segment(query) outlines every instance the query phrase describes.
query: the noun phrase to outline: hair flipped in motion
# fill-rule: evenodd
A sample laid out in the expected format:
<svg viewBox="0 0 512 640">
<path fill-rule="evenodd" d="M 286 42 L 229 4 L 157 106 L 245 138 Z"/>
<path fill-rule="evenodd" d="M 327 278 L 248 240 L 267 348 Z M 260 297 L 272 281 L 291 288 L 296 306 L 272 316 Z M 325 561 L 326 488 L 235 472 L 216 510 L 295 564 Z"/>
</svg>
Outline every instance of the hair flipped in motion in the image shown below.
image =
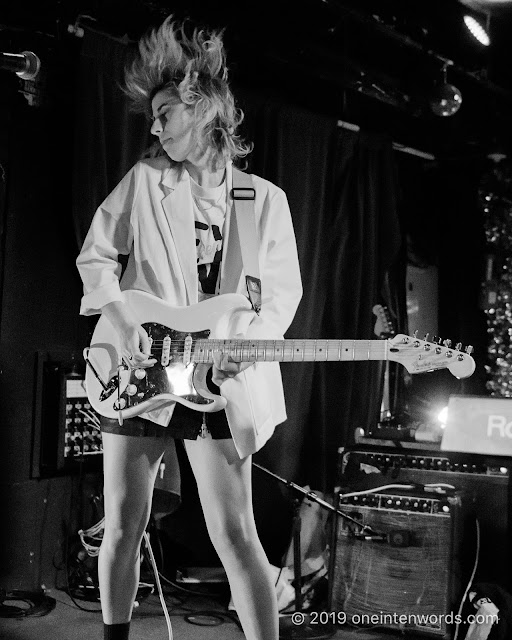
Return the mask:
<svg viewBox="0 0 512 640">
<path fill-rule="evenodd" d="M 221 32 L 195 28 L 189 37 L 185 31 L 185 23 L 176 23 L 170 15 L 160 26 L 141 38 L 138 45 L 138 55 L 126 66 L 124 91 L 131 99 L 135 110 L 151 115 L 151 101 L 159 91 L 171 89 L 183 103 L 194 107 L 198 140 L 200 147 L 211 149 L 214 168 L 222 166 L 229 160 L 244 157 L 251 151 L 252 146 L 244 142 L 235 132 L 243 119 L 243 112 L 235 106 L 234 98 L 228 84 L 228 72 Z"/>
</svg>

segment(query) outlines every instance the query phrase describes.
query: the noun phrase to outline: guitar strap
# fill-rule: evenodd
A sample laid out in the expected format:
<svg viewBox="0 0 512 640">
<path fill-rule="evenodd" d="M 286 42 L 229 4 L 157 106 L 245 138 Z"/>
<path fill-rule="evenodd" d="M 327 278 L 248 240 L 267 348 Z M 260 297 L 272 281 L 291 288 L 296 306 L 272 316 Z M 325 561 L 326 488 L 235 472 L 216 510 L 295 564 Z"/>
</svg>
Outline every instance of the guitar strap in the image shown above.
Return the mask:
<svg viewBox="0 0 512 640">
<path fill-rule="evenodd" d="M 231 192 L 234 205 L 243 266 L 249 299 L 255 312 L 259 314 L 261 309 L 262 297 L 258 257 L 259 238 L 256 225 L 255 210 L 255 192 L 251 176 L 233 167 L 233 186 Z"/>
</svg>

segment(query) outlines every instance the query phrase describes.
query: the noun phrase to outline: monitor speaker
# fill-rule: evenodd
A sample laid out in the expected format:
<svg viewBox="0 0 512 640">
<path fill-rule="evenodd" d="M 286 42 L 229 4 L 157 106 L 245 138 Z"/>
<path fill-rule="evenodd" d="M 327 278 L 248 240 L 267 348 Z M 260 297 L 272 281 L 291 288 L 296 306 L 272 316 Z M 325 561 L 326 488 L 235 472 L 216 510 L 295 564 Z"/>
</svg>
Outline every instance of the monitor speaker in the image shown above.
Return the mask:
<svg viewBox="0 0 512 640">
<path fill-rule="evenodd" d="M 369 494 L 363 498 L 339 498 L 339 510 L 356 522 L 337 516 L 334 552 L 331 556 L 330 604 L 334 610 L 343 611 L 347 623 L 361 627 L 380 627 L 430 635 L 439 638 L 450 638 L 450 617 L 459 597 L 460 583 L 458 543 L 461 539 L 461 497 L 455 494 L 440 499 L 400 492 Z"/>
</svg>

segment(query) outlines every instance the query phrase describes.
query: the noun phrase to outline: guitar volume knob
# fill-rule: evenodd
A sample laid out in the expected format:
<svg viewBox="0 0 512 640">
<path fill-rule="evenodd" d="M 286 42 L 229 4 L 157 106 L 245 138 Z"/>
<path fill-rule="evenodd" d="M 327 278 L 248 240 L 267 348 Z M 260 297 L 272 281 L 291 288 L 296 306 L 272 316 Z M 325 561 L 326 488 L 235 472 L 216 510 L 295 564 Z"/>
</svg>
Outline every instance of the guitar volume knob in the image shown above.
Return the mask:
<svg viewBox="0 0 512 640">
<path fill-rule="evenodd" d="M 141 368 L 134 370 L 134 374 L 137 379 L 140 380 L 144 379 L 146 376 L 146 371 L 143 369 L 139 369 Z"/>
<path fill-rule="evenodd" d="M 137 389 L 136 385 L 132 384 L 127 385 L 127 386 L 125 391 L 128 396 L 132 396 L 136 394 L 137 393 Z"/>
</svg>

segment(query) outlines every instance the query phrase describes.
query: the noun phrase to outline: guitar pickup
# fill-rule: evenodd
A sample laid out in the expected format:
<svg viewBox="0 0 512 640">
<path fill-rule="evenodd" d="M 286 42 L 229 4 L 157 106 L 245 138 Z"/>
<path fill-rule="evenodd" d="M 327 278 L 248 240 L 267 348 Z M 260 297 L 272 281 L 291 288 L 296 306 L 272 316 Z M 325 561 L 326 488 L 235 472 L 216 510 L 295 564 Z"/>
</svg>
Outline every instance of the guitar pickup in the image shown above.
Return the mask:
<svg viewBox="0 0 512 640">
<path fill-rule="evenodd" d="M 169 364 L 170 360 L 171 339 L 170 336 L 166 336 L 163 340 L 162 348 L 161 361 L 161 365 L 165 367 Z"/>
<path fill-rule="evenodd" d="M 192 346 L 193 342 L 192 337 L 190 334 L 185 338 L 184 342 L 183 363 L 186 367 L 190 364 L 192 356 Z"/>
</svg>

